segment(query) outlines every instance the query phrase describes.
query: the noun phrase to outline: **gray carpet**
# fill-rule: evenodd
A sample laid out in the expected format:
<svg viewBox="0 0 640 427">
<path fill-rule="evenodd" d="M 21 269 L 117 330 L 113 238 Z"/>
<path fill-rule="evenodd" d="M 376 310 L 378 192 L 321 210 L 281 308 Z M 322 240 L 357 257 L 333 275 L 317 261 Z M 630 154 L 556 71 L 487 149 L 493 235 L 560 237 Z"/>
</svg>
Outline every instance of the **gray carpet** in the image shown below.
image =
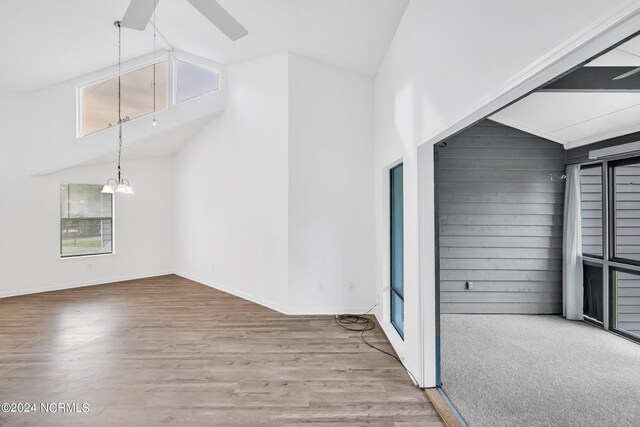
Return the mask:
<svg viewBox="0 0 640 427">
<path fill-rule="evenodd" d="M 572 322 L 556 316 L 498 315 L 449 315 L 441 315 L 441 328 L 442 380 L 443 388 L 470 427 L 491 426 L 582 426 L 640 426 L 640 345 L 580 322 Z"/>
</svg>

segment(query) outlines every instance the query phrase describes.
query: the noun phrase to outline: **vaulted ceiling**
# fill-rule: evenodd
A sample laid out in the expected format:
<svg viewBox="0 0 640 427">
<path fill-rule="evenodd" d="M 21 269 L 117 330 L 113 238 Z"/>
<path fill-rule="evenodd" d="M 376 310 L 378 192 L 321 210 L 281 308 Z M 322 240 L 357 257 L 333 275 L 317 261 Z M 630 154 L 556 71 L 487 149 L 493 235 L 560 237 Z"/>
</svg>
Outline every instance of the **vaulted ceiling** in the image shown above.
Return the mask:
<svg viewBox="0 0 640 427">
<path fill-rule="evenodd" d="M 185 0 L 161 0 L 156 11 L 156 21 L 159 31 L 172 47 L 227 64 L 240 62 L 284 51 L 290 51 L 371 76 L 375 75 L 409 0 L 219 0 L 220 4 L 225 8 L 249 30 L 249 35 L 236 42 L 230 41 Z M 0 73 L 0 91 L 16 92 L 31 91 L 67 80 L 113 65 L 117 59 L 117 33 L 112 22 L 122 18 L 129 2 L 124 0 L 1 0 L 0 5 L 0 52 L 4 58 Z M 151 52 L 153 44 L 151 25 L 145 31 L 123 30 L 123 55 L 125 60 Z"/>
</svg>

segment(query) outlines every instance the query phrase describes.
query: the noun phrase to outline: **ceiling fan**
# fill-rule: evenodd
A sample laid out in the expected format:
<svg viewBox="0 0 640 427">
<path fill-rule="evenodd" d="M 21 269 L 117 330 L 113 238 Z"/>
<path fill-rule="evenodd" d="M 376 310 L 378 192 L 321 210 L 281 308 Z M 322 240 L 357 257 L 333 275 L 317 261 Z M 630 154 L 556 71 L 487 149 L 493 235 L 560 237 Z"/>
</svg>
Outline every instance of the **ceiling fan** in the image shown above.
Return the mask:
<svg viewBox="0 0 640 427">
<path fill-rule="evenodd" d="M 196 9 L 224 33 L 228 37 L 233 41 L 235 41 L 248 34 L 248 31 L 215 0 L 186 0 Z M 130 4 L 126 11 L 121 23 L 121 27 L 139 30 L 144 30 L 153 14 L 159 0 L 131 0 Z"/>
<path fill-rule="evenodd" d="M 612 79 L 613 80 L 619 80 L 624 79 L 639 72 L 640 72 L 640 67 L 636 68 L 635 68 Z"/>
</svg>

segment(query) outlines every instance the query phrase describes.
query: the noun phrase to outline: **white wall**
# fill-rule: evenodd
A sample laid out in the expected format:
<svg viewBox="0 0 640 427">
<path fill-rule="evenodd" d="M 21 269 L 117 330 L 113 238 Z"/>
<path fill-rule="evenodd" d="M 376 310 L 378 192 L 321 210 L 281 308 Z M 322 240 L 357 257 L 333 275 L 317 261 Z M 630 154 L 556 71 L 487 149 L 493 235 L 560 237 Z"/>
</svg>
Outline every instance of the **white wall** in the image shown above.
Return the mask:
<svg viewBox="0 0 640 427">
<path fill-rule="evenodd" d="M 455 2 L 412 0 L 408 7 L 376 77 L 375 88 L 376 285 L 384 303 L 378 314 L 393 345 L 423 386 L 434 386 L 436 382 L 435 357 L 435 284 L 433 186 L 433 147 L 425 147 L 418 152 L 418 146 L 427 141 L 434 141 L 483 117 L 499 106 L 524 94 L 563 71 L 587 59 L 608 45 L 639 28 L 637 22 L 623 22 L 624 17 L 637 9 L 638 3 L 625 0 L 600 1 L 592 0 L 517 2 L 506 0 L 475 1 L 467 0 Z M 387 167 L 402 159 L 404 163 L 405 219 L 405 341 L 388 324 L 388 208 Z M 606 29 L 610 29 L 606 36 L 599 36 Z"/>
<path fill-rule="evenodd" d="M 288 263 L 288 169 L 287 165 L 288 137 L 288 68 L 287 53 L 227 67 L 229 107 L 225 113 L 212 119 L 176 156 L 176 254 L 178 274 L 231 292 L 279 310 L 284 310 L 287 305 Z"/>
<path fill-rule="evenodd" d="M 210 122 L 178 155 L 176 161 L 176 255 L 179 274 L 290 314 L 358 312 L 373 305 L 373 187 L 371 182 L 373 126 L 373 83 L 372 79 L 300 56 L 284 53 L 228 67 L 229 110 Z"/>
<path fill-rule="evenodd" d="M 373 188 L 371 172 L 373 165 L 373 79 L 366 77 L 301 56 L 290 54 L 289 59 L 289 299 L 290 311 L 303 313 L 344 312 L 356 313 L 366 311 L 374 304 L 375 298 L 373 267 Z"/>
<path fill-rule="evenodd" d="M 162 159 L 138 161 L 123 164 L 124 170 L 138 192 L 134 197 L 116 196 L 115 212 L 116 255 L 61 260 L 59 256 L 60 204 L 60 184 L 67 182 L 100 184 L 115 173 L 115 164 L 70 169 L 51 175 L 34 177 L 29 175 L 32 154 L 40 148 L 43 141 L 33 137 L 33 95 L 16 95 L 0 94 L 0 128 L 3 132 L 2 147 L 3 154 L 0 158 L 0 180 L 3 184 L 2 204 L 0 211 L 0 297 L 90 284 L 106 283 L 130 278 L 150 276 L 172 272 L 173 222 L 172 159 Z M 161 194 L 158 189 L 166 189 Z"/>
</svg>

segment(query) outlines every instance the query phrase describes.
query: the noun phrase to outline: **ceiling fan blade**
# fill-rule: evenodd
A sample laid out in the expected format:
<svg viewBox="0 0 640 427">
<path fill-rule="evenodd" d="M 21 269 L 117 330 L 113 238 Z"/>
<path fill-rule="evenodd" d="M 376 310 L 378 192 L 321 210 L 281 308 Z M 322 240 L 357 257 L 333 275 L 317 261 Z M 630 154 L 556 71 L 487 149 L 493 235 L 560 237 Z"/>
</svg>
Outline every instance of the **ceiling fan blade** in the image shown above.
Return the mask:
<svg viewBox="0 0 640 427">
<path fill-rule="evenodd" d="M 618 76 L 612 79 L 613 80 L 620 80 L 626 78 L 639 72 L 640 72 L 640 67 L 639 67 L 632 70 Z"/>
<path fill-rule="evenodd" d="M 188 0 L 196 9 L 233 41 L 235 41 L 248 34 L 248 31 L 219 4 L 214 0 Z"/>
<path fill-rule="evenodd" d="M 146 27 L 155 9 L 159 0 L 131 0 L 130 4 L 126 11 L 121 23 L 121 27 L 139 30 L 144 30 Z"/>
</svg>

